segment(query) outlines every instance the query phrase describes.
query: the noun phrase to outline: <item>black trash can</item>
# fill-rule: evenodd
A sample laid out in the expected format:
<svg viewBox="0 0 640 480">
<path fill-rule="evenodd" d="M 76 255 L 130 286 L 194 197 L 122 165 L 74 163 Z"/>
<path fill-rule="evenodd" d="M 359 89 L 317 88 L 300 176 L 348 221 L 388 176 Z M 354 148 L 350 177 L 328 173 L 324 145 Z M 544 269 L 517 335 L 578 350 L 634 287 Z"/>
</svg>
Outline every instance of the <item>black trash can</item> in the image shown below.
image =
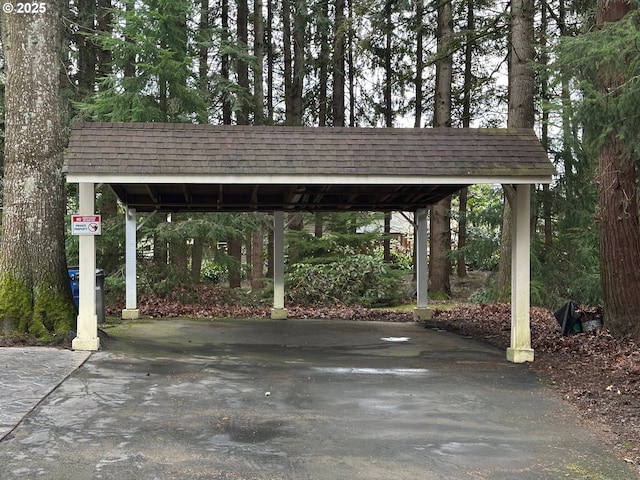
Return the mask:
<svg viewBox="0 0 640 480">
<path fill-rule="evenodd" d="M 96 269 L 96 284 L 95 289 L 96 307 L 97 323 L 104 323 L 105 319 L 104 281 L 105 277 L 103 269 Z M 79 305 L 79 267 L 68 267 L 68 274 L 70 278 L 71 285 L 74 301 L 77 309 Z"/>
</svg>

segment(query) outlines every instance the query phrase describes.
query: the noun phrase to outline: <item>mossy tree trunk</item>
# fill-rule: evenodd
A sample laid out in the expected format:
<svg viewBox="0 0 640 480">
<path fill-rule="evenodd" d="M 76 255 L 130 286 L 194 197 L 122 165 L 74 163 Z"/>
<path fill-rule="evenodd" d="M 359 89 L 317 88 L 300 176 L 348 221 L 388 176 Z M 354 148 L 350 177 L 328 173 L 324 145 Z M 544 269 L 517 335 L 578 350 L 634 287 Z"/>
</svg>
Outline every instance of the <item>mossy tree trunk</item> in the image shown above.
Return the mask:
<svg viewBox="0 0 640 480">
<path fill-rule="evenodd" d="M 2 224 L 3 228 L 0 246 L 0 313 L 5 331 L 16 330 L 29 333 L 44 340 L 50 340 L 53 334 L 65 332 L 72 328 L 75 314 L 66 267 L 64 230 L 65 194 L 63 173 L 60 79 L 61 51 L 62 1 L 52 0 L 46 3 L 46 11 L 38 13 L 2 15 L 2 38 L 5 61 L 6 83 L 5 99 L 6 127 L 4 196 Z"/>
</svg>

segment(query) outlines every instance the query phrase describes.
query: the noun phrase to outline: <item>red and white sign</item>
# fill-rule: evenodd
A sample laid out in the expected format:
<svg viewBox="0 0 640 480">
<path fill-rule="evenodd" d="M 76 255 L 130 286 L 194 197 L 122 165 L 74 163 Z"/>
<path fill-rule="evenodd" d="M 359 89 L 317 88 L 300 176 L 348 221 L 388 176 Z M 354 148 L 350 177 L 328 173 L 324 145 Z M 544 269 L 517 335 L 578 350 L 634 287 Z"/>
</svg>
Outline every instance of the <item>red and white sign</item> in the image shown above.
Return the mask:
<svg viewBox="0 0 640 480">
<path fill-rule="evenodd" d="M 101 235 L 101 215 L 88 215 L 90 216 L 72 215 L 72 235 Z"/>
</svg>

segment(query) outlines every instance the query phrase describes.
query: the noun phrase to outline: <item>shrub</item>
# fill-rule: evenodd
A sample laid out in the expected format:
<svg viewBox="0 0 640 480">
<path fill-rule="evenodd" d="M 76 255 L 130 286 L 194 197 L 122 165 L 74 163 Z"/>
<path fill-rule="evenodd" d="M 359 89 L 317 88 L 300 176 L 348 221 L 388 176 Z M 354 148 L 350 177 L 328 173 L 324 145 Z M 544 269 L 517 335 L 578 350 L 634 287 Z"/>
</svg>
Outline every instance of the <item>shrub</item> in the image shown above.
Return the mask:
<svg viewBox="0 0 640 480">
<path fill-rule="evenodd" d="M 399 303 L 400 297 L 401 273 L 394 270 L 376 256 L 360 254 L 354 254 L 346 249 L 341 259 L 324 263 L 298 263 L 291 265 L 287 278 L 287 294 L 290 300 L 296 303 L 303 303 L 321 305 L 341 304 L 352 305 L 361 305 L 366 307 L 391 305 Z"/>
</svg>

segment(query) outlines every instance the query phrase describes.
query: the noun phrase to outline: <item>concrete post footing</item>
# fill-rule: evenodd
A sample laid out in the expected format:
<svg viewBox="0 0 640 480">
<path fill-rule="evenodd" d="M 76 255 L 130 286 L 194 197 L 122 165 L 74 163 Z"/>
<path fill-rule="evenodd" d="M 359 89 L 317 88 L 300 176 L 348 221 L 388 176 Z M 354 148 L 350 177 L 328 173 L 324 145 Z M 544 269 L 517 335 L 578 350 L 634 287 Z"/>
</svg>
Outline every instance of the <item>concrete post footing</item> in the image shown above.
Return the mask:
<svg viewBox="0 0 640 480">
<path fill-rule="evenodd" d="M 283 320 L 287 319 L 288 313 L 286 308 L 272 308 L 271 311 L 271 319 L 278 320 Z"/>
<path fill-rule="evenodd" d="M 100 340 L 98 337 L 94 338 L 88 338 L 86 339 L 75 337 L 72 342 L 72 349 L 82 351 L 95 351 L 99 350 L 100 346 Z"/>
<path fill-rule="evenodd" d="M 121 318 L 125 320 L 135 320 L 140 318 L 139 311 L 139 309 L 123 309 L 121 314 Z"/>
<path fill-rule="evenodd" d="M 508 360 L 514 363 L 519 363 L 532 362 L 534 359 L 534 350 L 525 348 L 518 349 L 512 348 L 507 348 L 506 356 Z"/>
<path fill-rule="evenodd" d="M 424 307 L 416 307 L 413 311 L 413 316 L 415 321 L 417 322 L 421 322 L 432 319 L 432 311 L 430 308 Z"/>
</svg>

